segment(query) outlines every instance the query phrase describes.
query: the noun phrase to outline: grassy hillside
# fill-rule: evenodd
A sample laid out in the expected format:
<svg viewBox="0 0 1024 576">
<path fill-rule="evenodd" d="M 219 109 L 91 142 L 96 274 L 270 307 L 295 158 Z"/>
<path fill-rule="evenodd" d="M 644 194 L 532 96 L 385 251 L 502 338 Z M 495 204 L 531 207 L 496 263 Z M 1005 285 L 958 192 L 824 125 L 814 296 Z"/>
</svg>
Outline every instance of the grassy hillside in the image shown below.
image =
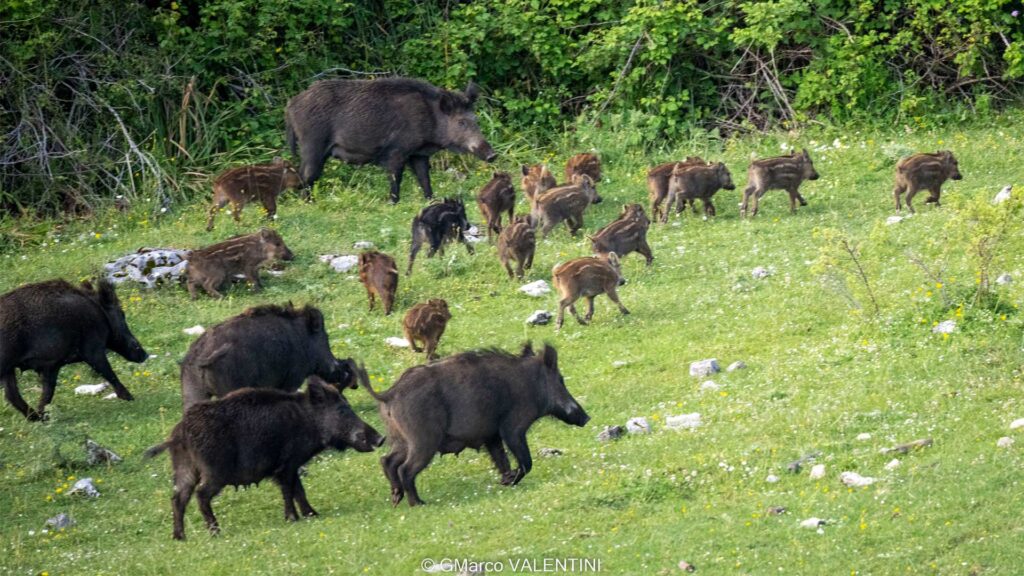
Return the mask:
<svg viewBox="0 0 1024 576">
<path fill-rule="evenodd" d="M 581 327 L 569 317 L 561 334 L 552 327 L 525 327 L 523 320 L 536 309 L 557 310 L 555 295 L 534 300 L 509 281 L 488 244 L 469 257 L 460 246 L 430 261 L 421 256 L 411 278 L 403 275 L 395 314 L 367 313 L 364 288 L 351 276 L 335 273 L 316 259 L 322 253 L 353 253 L 352 243 L 367 239 L 400 260 L 408 257 L 410 219 L 424 203 L 410 176 L 398 207 L 386 204 L 386 180 L 382 170 L 334 166 L 305 205 L 289 194 L 275 224 L 297 256 L 281 277 L 268 277 L 262 295 L 238 286 L 224 299 L 190 301 L 184 288 L 120 290 L 130 325 L 149 353 L 158 355 L 141 366 L 110 357 L 136 402 L 73 395 L 73 386 L 100 381 L 83 366 L 63 370 L 47 424 L 29 423 L 6 405 L 0 410 L 0 571 L 13 574 L 330 573 L 420 574 L 423 559 L 459 558 L 501 562 L 507 574 L 516 559 L 597 558 L 604 574 L 677 574 L 680 559 L 697 566 L 703 574 L 1012 574 L 1020 570 L 1024 523 L 1019 512 L 1021 432 L 1010 432 L 1009 422 L 1022 417 L 1022 320 L 1017 307 L 1024 300 L 1024 238 L 1017 217 L 1009 233 L 991 244 L 991 272 L 1013 274 L 1012 285 L 993 285 L 992 296 L 976 298 L 978 259 L 969 248 L 984 226 L 988 201 L 1005 183 L 1023 188 L 1024 121 L 931 132 L 860 133 L 821 129 L 812 133 L 768 134 L 744 140 L 699 142 L 645 156 L 626 146 L 635 135 L 578 133 L 576 143 L 552 151 L 555 170 L 571 152 L 594 148 L 603 156 L 607 178 L 598 189 L 606 201 L 586 213 L 587 232 L 615 218 L 623 202 L 643 201 L 646 166 L 690 154 L 725 160 L 738 186 L 716 196 L 719 216 L 710 222 L 688 214 L 648 235 L 656 257 L 650 269 L 630 254 L 622 266 L 629 283 L 618 292 L 632 314 L 625 317 L 600 296 L 592 326 Z M 270 481 L 248 490 L 225 490 L 214 502 L 223 533 L 212 539 L 190 505 L 186 528 L 189 541 L 172 542 L 170 467 L 166 457 L 143 462 L 141 452 L 164 438 L 181 414 L 177 364 L 194 338 L 181 332 L 194 324 L 209 326 L 260 302 L 313 302 L 324 310 L 335 354 L 364 360 L 378 389 L 422 359 L 410 351 L 388 348 L 383 339 L 401 334 L 401 317 L 409 306 L 433 296 L 447 298 L 454 314 L 440 348 L 441 355 L 482 346 L 515 347 L 525 339 L 558 346 L 565 383 L 593 418 L 585 430 L 543 420 L 529 434 L 535 470 L 514 489 L 499 486 L 486 453 L 439 458 L 418 478 L 427 507 L 392 509 L 377 454 L 326 453 L 311 464 L 304 485 L 321 517 L 288 525 L 281 516 L 280 493 Z M 102 263 L 143 246 L 197 247 L 260 226 L 259 210 L 252 205 L 238 228 L 223 215 L 211 234 L 204 227 L 206 206 L 196 204 L 154 220 L 141 209 L 48 228 L 24 222 L 5 222 L 2 233 L 36 242 L 23 250 L 0 255 L 0 292 L 43 278 L 77 279 L 94 273 Z M 822 178 L 802 188 L 810 205 L 790 216 L 784 192 L 769 192 L 752 222 L 739 220 L 737 205 L 751 155 L 766 156 L 806 145 Z M 954 149 L 964 180 L 946 184 L 942 209 L 917 201 L 919 215 L 890 226 L 892 171 L 898 156 L 913 150 Z M 540 244 L 529 280 L 550 279 L 551 266 L 589 251 L 562 228 Z M 472 194 L 489 178 L 489 168 L 467 161 L 474 171 L 462 182 L 452 173 L 433 171 L 437 195 Z M 700 391 L 703 380 L 688 375 L 689 362 L 716 357 L 723 366 L 742 359 L 749 368 L 713 376 L 720 390 Z M 600 443 L 598 431 L 642 415 L 653 425 L 653 434 Z M 125 461 L 109 467 L 85 468 L 81 443 L 87 436 L 118 452 Z M 787 472 L 786 464 L 815 450 L 828 472 L 821 480 Z M 92 476 L 103 495 L 92 501 L 63 494 L 76 477 Z M 383 432 L 374 402 L 361 390 L 346 394 L 359 414 Z M 703 423 L 697 430 L 678 432 L 664 428 L 666 417 L 699 411 Z M 905 455 L 883 455 L 881 449 L 920 438 L 933 438 L 934 445 Z M 44 520 L 68 511 L 78 525 L 60 533 L 42 533 Z M 497 164 L 512 171 L 543 153 L 513 149 Z M 871 487 L 844 487 L 838 474 L 849 470 L 878 479 Z M 878 310 L 840 242 L 854 246 Z M 31 405 L 38 396 L 34 374 L 21 375 L 21 387 Z M 933 334 L 933 323 L 956 320 L 951 335 Z M 829 523 L 820 531 L 798 527 L 811 516 Z M 995 447 L 999 436 L 1016 436 L 1017 446 Z M 562 457 L 540 457 L 539 449 L 559 447 Z M 766 266 L 770 277 L 754 280 L 750 270 Z M 767 515 L 768 507 L 786 507 L 785 515 Z"/>
</svg>

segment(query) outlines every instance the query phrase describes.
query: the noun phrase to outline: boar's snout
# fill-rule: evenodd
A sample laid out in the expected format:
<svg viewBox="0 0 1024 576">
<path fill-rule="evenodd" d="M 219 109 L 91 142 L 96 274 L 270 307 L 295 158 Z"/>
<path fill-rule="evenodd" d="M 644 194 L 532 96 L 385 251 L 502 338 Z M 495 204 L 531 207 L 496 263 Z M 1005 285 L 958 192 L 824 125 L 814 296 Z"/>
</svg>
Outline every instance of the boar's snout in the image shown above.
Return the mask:
<svg viewBox="0 0 1024 576">
<path fill-rule="evenodd" d="M 568 407 L 565 421 L 570 424 L 580 427 L 584 426 L 589 422 L 590 417 L 578 403 L 574 402 Z"/>
<path fill-rule="evenodd" d="M 961 180 L 962 176 L 957 167 L 954 167 L 953 170 L 951 177 L 952 180 Z"/>
<path fill-rule="evenodd" d="M 384 437 L 379 434 L 375 429 L 368 425 L 364 425 L 363 429 L 356 429 L 351 436 L 349 443 L 354 449 L 360 452 L 371 452 L 384 443 Z"/>
<path fill-rule="evenodd" d="M 497 154 L 486 141 L 481 141 L 481 143 L 472 149 L 473 154 L 479 158 L 487 162 L 492 162 L 497 158 Z"/>
<path fill-rule="evenodd" d="M 126 354 L 122 355 L 129 361 L 135 363 L 143 363 L 149 356 L 145 349 L 141 345 L 132 335 L 129 339 Z"/>
<path fill-rule="evenodd" d="M 294 255 L 292 251 L 285 246 L 283 252 L 280 257 L 282 261 L 290 261 L 294 260 Z"/>
<path fill-rule="evenodd" d="M 620 276 L 618 280 L 618 281 L 617 285 L 621 287 L 622 286 L 624 286 L 627 282 L 627 281 L 624 277 Z"/>
</svg>

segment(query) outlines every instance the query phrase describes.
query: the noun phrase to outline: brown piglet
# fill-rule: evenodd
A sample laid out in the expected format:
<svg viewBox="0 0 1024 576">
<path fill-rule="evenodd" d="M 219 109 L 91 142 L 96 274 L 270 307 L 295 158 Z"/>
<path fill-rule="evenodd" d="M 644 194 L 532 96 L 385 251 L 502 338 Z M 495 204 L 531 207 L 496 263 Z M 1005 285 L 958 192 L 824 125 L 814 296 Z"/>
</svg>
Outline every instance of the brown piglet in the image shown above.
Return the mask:
<svg viewBox="0 0 1024 576">
<path fill-rule="evenodd" d="M 564 173 L 566 182 L 574 182 L 574 177 L 585 174 L 590 177 L 595 184 L 601 181 L 602 176 L 601 163 L 599 158 L 596 154 L 590 153 L 582 153 L 570 157 L 566 164 Z"/>
<path fill-rule="evenodd" d="M 359 255 L 359 273 L 360 279 L 367 291 L 369 302 L 369 310 L 373 310 L 375 303 L 375 296 L 379 296 L 385 311 L 385 315 L 391 314 L 398 285 L 398 271 L 396 263 L 392 257 L 378 251 L 369 251 Z"/>
<path fill-rule="evenodd" d="M 284 190 L 301 187 L 302 182 L 296 169 L 286 160 L 276 157 L 273 162 L 229 169 L 218 176 L 213 184 L 213 198 L 206 229 L 208 231 L 213 230 L 216 214 L 229 203 L 232 205 L 232 214 L 236 223 L 240 221 L 241 212 L 245 205 L 251 202 L 260 202 L 265 209 L 270 220 L 275 218 L 277 207 L 277 198 Z"/>
<path fill-rule="evenodd" d="M 661 207 L 662 202 L 669 196 L 669 181 L 674 169 L 681 166 L 706 165 L 705 159 L 695 156 L 691 156 L 680 162 L 670 162 L 657 165 L 648 171 L 647 180 L 651 213 L 651 218 L 656 222 L 661 221 L 662 214 Z"/>
<path fill-rule="evenodd" d="M 721 161 L 713 164 L 695 165 L 677 165 L 672 172 L 669 185 L 669 200 L 663 220 L 666 221 L 674 203 L 678 214 L 683 211 L 684 205 L 688 202 L 696 213 L 696 200 L 701 199 L 706 216 L 713 217 L 716 213 L 712 198 L 719 189 L 734 190 L 735 188 L 728 168 Z"/>
<path fill-rule="evenodd" d="M 259 277 L 259 269 L 264 265 L 276 259 L 290 261 L 295 257 L 285 244 L 279 233 L 271 229 L 265 228 L 253 234 L 238 236 L 216 244 L 192 251 L 188 257 L 187 286 L 192 299 L 197 299 L 197 287 L 201 287 L 211 296 L 217 298 L 223 297 L 220 292 L 232 279 L 234 275 L 241 274 L 253 284 L 253 292 L 263 289 Z"/>
<path fill-rule="evenodd" d="M 929 190 L 930 194 L 925 202 L 941 206 L 940 201 L 941 186 L 947 179 L 958 180 L 962 179 L 958 166 L 958 162 L 951 151 L 946 150 L 933 153 L 919 153 L 903 159 L 897 163 L 895 180 L 894 195 L 897 211 L 901 210 L 901 195 L 906 192 L 906 203 L 910 213 L 914 213 L 912 198 L 921 190 Z"/>
<path fill-rule="evenodd" d="M 489 239 L 493 240 L 495 235 L 500 234 L 502 227 L 501 219 L 503 212 L 507 212 L 510 221 L 513 215 L 515 200 L 515 191 L 512 184 L 511 176 L 506 172 L 494 172 L 492 179 L 483 187 L 476 197 L 479 209 L 487 223 Z"/>
<path fill-rule="evenodd" d="M 621 276 L 618 256 L 612 252 L 603 257 L 581 257 L 555 266 L 552 271 L 553 283 L 559 294 L 559 308 L 556 325 L 559 329 L 563 326 L 565 308 L 567 307 L 581 325 L 586 325 L 593 316 L 593 301 L 597 295 L 606 294 L 618 307 L 623 315 L 630 313 L 619 300 L 616 289 L 625 282 Z M 573 304 L 581 297 L 587 298 L 588 310 L 586 316 L 581 318 Z"/>
<path fill-rule="evenodd" d="M 804 180 L 817 180 L 819 176 L 806 149 L 798 153 L 794 152 L 786 156 L 762 159 L 752 162 L 748 169 L 748 184 L 744 191 L 741 207 L 742 216 L 747 216 L 749 200 L 753 199 L 753 210 L 750 216 L 757 216 L 760 198 L 769 190 L 786 190 L 790 200 L 790 212 L 795 214 L 798 201 L 801 206 L 806 206 L 807 202 L 799 192 L 799 187 Z"/>
<path fill-rule="evenodd" d="M 403 320 L 403 327 L 405 336 L 414 352 L 421 352 L 425 350 L 428 360 L 437 359 L 436 349 L 439 341 L 445 330 L 448 321 L 451 317 L 447 302 L 443 299 L 431 299 L 424 303 L 417 304 L 408 311 Z M 418 347 L 417 342 L 423 342 L 424 348 Z"/>
<path fill-rule="evenodd" d="M 528 200 L 532 201 L 534 197 L 556 186 L 556 181 L 553 175 L 545 165 L 541 164 L 530 166 L 523 165 L 521 169 L 523 176 L 521 180 L 521 184 L 524 194 Z"/>
<path fill-rule="evenodd" d="M 509 226 L 504 229 L 499 237 L 497 246 L 499 259 L 508 273 L 509 278 L 513 279 L 513 272 L 509 262 L 514 260 L 517 264 L 515 278 L 523 278 L 524 269 L 531 269 L 536 245 L 536 234 L 529 215 L 518 215 L 513 218 Z"/>
<path fill-rule="evenodd" d="M 618 219 L 608 224 L 590 237 L 592 250 L 595 254 L 603 256 L 610 253 L 614 253 L 623 257 L 632 252 L 637 252 L 645 256 L 648 267 L 652 262 L 653 258 L 651 249 L 647 241 L 646 237 L 650 222 L 642 206 L 636 203 L 624 205 Z"/>
<path fill-rule="evenodd" d="M 554 227 L 564 221 L 573 236 L 583 225 L 583 214 L 590 205 L 600 203 L 602 199 L 595 189 L 593 180 L 587 175 L 580 175 L 575 177 L 575 183 L 554 188 L 541 195 L 534 197 L 532 204 L 532 215 L 537 225 L 541 227 L 542 234 L 545 238 Z"/>
</svg>

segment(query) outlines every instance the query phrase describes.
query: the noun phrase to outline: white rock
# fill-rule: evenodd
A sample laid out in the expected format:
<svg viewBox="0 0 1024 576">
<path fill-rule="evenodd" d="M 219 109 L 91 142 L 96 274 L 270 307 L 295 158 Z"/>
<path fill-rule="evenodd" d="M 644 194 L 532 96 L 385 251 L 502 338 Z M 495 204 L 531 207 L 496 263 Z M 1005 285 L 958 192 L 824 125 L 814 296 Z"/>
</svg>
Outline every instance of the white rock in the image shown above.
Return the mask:
<svg viewBox="0 0 1024 576">
<path fill-rule="evenodd" d="M 824 478 L 826 471 L 826 466 L 823 464 L 815 464 L 811 469 L 809 475 L 810 479 L 815 480 Z"/>
<path fill-rule="evenodd" d="M 758 266 L 751 271 L 751 276 L 755 279 L 761 279 L 765 278 L 770 275 L 769 270 L 762 266 Z"/>
<path fill-rule="evenodd" d="M 666 419 L 666 428 L 675 429 L 695 429 L 701 425 L 701 418 L 699 413 L 691 413 L 689 414 L 685 414 L 673 416 L 668 416 Z"/>
<path fill-rule="evenodd" d="M 479 230 L 477 226 L 472 226 L 467 230 L 465 231 L 463 235 L 465 239 L 469 242 L 473 243 L 477 243 L 485 240 L 486 236 Z"/>
<path fill-rule="evenodd" d="M 1011 447 L 1014 443 L 1014 439 L 1009 437 L 1002 437 L 998 439 L 996 445 L 1000 448 L 1007 448 Z"/>
<path fill-rule="evenodd" d="M 765 481 L 768 483 L 777 483 L 780 479 L 779 477 L 773 474 L 771 474 L 767 476 Z"/>
<path fill-rule="evenodd" d="M 100 495 L 93 482 L 92 478 L 88 477 L 78 480 L 67 493 L 69 495 L 81 494 L 87 497 L 92 498 L 99 497 Z"/>
<path fill-rule="evenodd" d="M 812 517 L 807 519 L 800 522 L 800 527 L 810 529 L 816 529 L 822 526 L 826 525 L 826 521 L 822 519 L 816 517 Z"/>
<path fill-rule="evenodd" d="M 840 474 L 840 481 L 845 485 L 849 487 L 862 487 L 871 485 L 875 482 L 875 478 L 871 477 L 865 477 L 855 472 L 849 471 L 845 471 Z"/>
<path fill-rule="evenodd" d="M 686 250 L 685 246 L 677 246 L 676 249 L 676 253 L 680 256 L 684 255 L 686 251 Z"/>
<path fill-rule="evenodd" d="M 77 386 L 74 390 L 75 395 L 97 395 L 104 391 L 109 385 L 106 381 L 101 383 L 92 385 L 83 385 Z"/>
<path fill-rule="evenodd" d="M 56 530 L 60 530 L 68 528 L 75 525 L 76 522 L 66 513 L 62 513 L 46 520 L 45 525 L 48 528 Z"/>
<path fill-rule="evenodd" d="M 105 395 L 103 398 L 105 400 L 110 400 L 117 399 L 117 395 L 116 392 Z"/>
<path fill-rule="evenodd" d="M 205 328 L 198 324 L 188 328 L 183 329 L 183 333 L 188 335 L 195 336 L 201 335 L 205 332 Z"/>
<path fill-rule="evenodd" d="M 610 364 L 615 368 L 620 368 L 628 365 L 628 361 L 616 360 L 618 361 L 614 361 Z"/>
<path fill-rule="evenodd" d="M 1012 284 L 1013 280 L 1012 276 L 1008 273 L 1003 273 L 996 278 L 995 283 L 1001 285 L 1005 285 Z"/>
<path fill-rule="evenodd" d="M 408 348 L 410 345 L 407 339 L 392 336 L 385 339 L 385 343 L 392 347 L 401 348 Z"/>
<path fill-rule="evenodd" d="M 709 380 L 702 383 L 699 388 L 700 391 L 718 391 L 721 387 L 713 381 Z"/>
<path fill-rule="evenodd" d="M 318 258 L 320 262 L 324 263 L 328 263 L 332 260 L 337 257 L 337 255 L 331 254 L 323 254 L 325 255 L 320 255 Z"/>
<path fill-rule="evenodd" d="M 358 256 L 352 255 L 342 255 L 340 256 L 335 256 L 328 261 L 329 266 L 336 272 L 341 273 L 347 272 L 355 268 L 358 264 Z"/>
<path fill-rule="evenodd" d="M 697 361 L 690 364 L 689 372 L 691 376 L 698 377 L 702 377 L 717 373 L 721 371 L 720 367 L 716 359 L 707 359 L 705 360 Z"/>
<path fill-rule="evenodd" d="M 902 221 L 905 217 L 898 215 L 889 216 L 886 220 L 886 225 L 893 225 L 897 224 Z"/>
<path fill-rule="evenodd" d="M 956 322 L 953 320 L 946 320 L 939 323 L 933 327 L 932 332 L 938 334 L 946 334 L 953 333 L 956 328 Z"/>
<path fill-rule="evenodd" d="M 267 270 L 267 274 L 274 277 L 280 277 L 284 275 L 286 273 L 282 270 Z"/>
<path fill-rule="evenodd" d="M 651 432 L 651 428 L 650 425 L 646 419 L 642 417 L 635 417 L 628 420 L 626 424 L 626 429 L 629 434 L 646 434 Z"/>
<path fill-rule="evenodd" d="M 374 244 L 369 241 L 358 241 L 353 244 L 354 249 L 359 250 L 370 250 L 374 248 Z"/>
<path fill-rule="evenodd" d="M 1005 185 L 1000 191 L 994 198 L 992 202 L 994 204 L 1000 204 L 1005 202 L 1011 199 L 1012 191 L 1012 185 Z"/>
<path fill-rule="evenodd" d="M 1013 430 L 1023 427 L 1024 427 L 1024 418 L 1020 418 L 1015 420 L 1010 424 L 1010 429 Z"/>
<path fill-rule="evenodd" d="M 525 322 L 526 324 L 535 325 L 546 325 L 551 321 L 553 317 L 551 313 L 545 310 L 537 310 L 527 318 Z"/>
<path fill-rule="evenodd" d="M 861 433 L 856 436 L 856 440 L 861 441 L 866 441 L 871 439 L 872 437 L 870 433 Z"/>
<path fill-rule="evenodd" d="M 884 469 L 891 471 L 897 469 L 901 465 L 901 461 L 898 459 L 893 459 L 885 465 Z"/>
<path fill-rule="evenodd" d="M 735 361 L 727 367 L 727 371 L 730 372 L 748 368 L 744 361 Z"/>
<path fill-rule="evenodd" d="M 537 297 L 542 297 L 550 293 L 551 289 L 547 282 L 543 280 L 538 280 L 520 287 L 519 290 L 530 296 Z"/>
</svg>

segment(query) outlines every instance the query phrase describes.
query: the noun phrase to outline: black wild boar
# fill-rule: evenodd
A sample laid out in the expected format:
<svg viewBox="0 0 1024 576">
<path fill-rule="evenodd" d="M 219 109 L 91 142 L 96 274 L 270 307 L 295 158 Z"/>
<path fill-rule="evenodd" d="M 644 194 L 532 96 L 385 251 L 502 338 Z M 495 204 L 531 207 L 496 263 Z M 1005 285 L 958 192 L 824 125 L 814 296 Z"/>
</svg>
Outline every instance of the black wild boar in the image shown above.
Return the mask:
<svg viewBox="0 0 1024 576">
<path fill-rule="evenodd" d="M 614 253 L 623 257 L 632 252 L 640 252 L 645 258 L 648 266 L 652 263 L 653 257 L 651 249 L 646 240 L 646 236 L 650 223 L 643 208 L 640 204 L 625 204 L 618 219 L 605 226 L 590 238 L 593 253 L 603 256 Z"/>
<path fill-rule="evenodd" d="M 536 420 L 549 415 L 576 426 L 584 426 L 590 418 L 567 390 L 559 370 L 556 350 L 547 344 L 539 357 L 527 343 L 519 356 L 495 350 L 464 352 L 434 363 L 408 369 L 389 390 L 376 394 L 365 379 L 360 380 L 371 395 L 380 403 L 379 410 L 388 430 L 391 451 L 381 459 L 383 471 L 391 485 L 391 501 L 396 506 L 406 494 L 411 507 L 422 503 L 415 485 L 416 476 L 429 465 L 435 453 L 458 453 L 465 449 L 486 447 L 505 485 L 516 485 L 531 470 L 532 460 L 526 437 L 527 430 Z M 504 446 L 508 446 L 518 462 L 518 470 L 512 471 Z"/>
<path fill-rule="evenodd" d="M 414 352 L 421 352 L 425 350 L 417 346 L 417 341 L 423 341 L 428 360 L 437 359 L 436 349 L 439 341 L 445 330 L 447 323 L 451 318 L 447 302 L 443 299 L 431 299 L 424 303 L 417 304 L 408 311 L 403 320 L 404 334 Z"/>
<path fill-rule="evenodd" d="M 390 315 L 392 311 L 399 278 L 396 262 L 392 257 L 378 251 L 369 251 L 359 255 L 359 273 L 360 279 L 367 291 L 369 302 L 369 310 L 373 310 L 375 303 L 375 295 L 380 297 L 386 315 Z"/>
<path fill-rule="evenodd" d="M 582 257 L 555 266 L 552 271 L 553 284 L 560 296 L 556 326 L 560 329 L 564 321 L 564 312 L 567 307 L 581 325 L 589 323 L 594 311 L 593 302 L 596 295 L 605 294 L 616 304 L 623 315 L 630 313 L 620 302 L 616 289 L 626 282 L 621 276 L 619 259 L 616 253 L 611 252 L 602 257 Z M 584 319 L 580 317 L 574 305 L 580 297 L 586 297 L 588 304 L 588 311 Z"/>
<path fill-rule="evenodd" d="M 416 256 L 425 241 L 429 244 L 427 257 L 431 258 L 439 250 L 444 255 L 444 244 L 453 241 L 458 241 L 464 244 L 469 254 L 474 254 L 474 249 L 465 237 L 465 233 L 470 227 L 466 214 L 464 202 L 458 199 L 446 198 L 441 202 L 432 204 L 422 209 L 412 222 L 412 240 L 407 271 L 407 275 L 411 275 L 413 264 Z"/>
<path fill-rule="evenodd" d="M 306 186 L 311 186 L 320 177 L 326 159 L 331 156 L 356 165 L 372 163 L 384 167 L 389 173 L 391 202 L 397 203 L 404 170 L 407 165 L 415 175 L 426 199 L 432 197 L 429 157 L 443 148 L 459 153 L 471 153 L 490 163 L 497 155 L 481 133 L 473 108 L 479 94 L 478 88 L 471 82 L 464 93 L 441 89 L 423 81 L 406 78 L 384 78 L 374 80 L 353 80 L 335 79 L 318 81 L 288 102 L 285 114 L 287 137 L 292 153 L 301 156 L 300 174 Z"/>
<path fill-rule="evenodd" d="M 521 182 L 524 194 L 528 200 L 532 201 L 534 197 L 556 186 L 556 181 L 553 175 L 545 165 L 539 164 L 531 166 L 523 165 L 521 168 L 523 176 Z"/>
<path fill-rule="evenodd" d="M 112 350 L 131 362 L 141 363 L 149 357 L 130 330 L 113 285 L 102 278 L 95 288 L 87 281 L 76 287 L 62 280 L 55 280 L 25 285 L 0 296 L 0 376 L 8 402 L 31 421 L 43 419 L 45 407 L 52 401 L 59 371 L 65 365 L 80 362 L 86 363 L 112 385 L 118 398 L 129 400 L 134 399 L 114 372 L 106 357 L 106 350 Z M 36 410 L 29 408 L 20 393 L 17 384 L 15 369 L 36 371 L 40 376 L 42 391 Z"/>
<path fill-rule="evenodd" d="M 207 231 L 213 230 L 216 214 L 231 202 L 234 220 L 239 223 L 242 210 L 247 203 L 259 201 L 266 210 L 268 219 L 275 219 L 277 204 L 277 198 L 284 190 L 299 187 L 302 182 L 297 172 L 291 163 L 278 157 L 272 163 L 238 167 L 228 170 L 218 176 L 213 185 L 213 200 L 207 224 Z"/>
<path fill-rule="evenodd" d="M 662 217 L 668 215 L 661 212 L 661 204 L 669 195 L 669 181 L 674 169 L 680 166 L 703 165 L 707 164 L 701 157 L 691 156 L 680 162 L 670 162 L 657 165 L 649 170 L 647 176 L 647 184 L 652 215 L 651 216 L 655 222 L 661 221 Z"/>
<path fill-rule="evenodd" d="M 259 270 L 263 265 L 276 259 L 289 261 L 295 258 L 276 231 L 265 228 L 256 233 L 242 236 L 237 236 L 225 241 L 192 251 L 188 257 L 187 286 L 192 300 L 198 297 L 197 287 L 201 286 L 211 297 L 222 298 L 221 290 L 232 281 L 234 274 L 243 274 L 253 285 L 253 291 L 261 291 L 262 285 L 259 276 Z"/>
<path fill-rule="evenodd" d="M 897 163 L 895 181 L 894 194 L 897 211 L 901 210 L 901 195 L 906 191 L 906 203 L 910 212 L 914 213 L 912 198 L 921 190 L 929 190 L 930 194 L 926 202 L 941 206 L 940 201 L 941 186 L 947 179 L 960 180 L 962 176 L 958 169 L 958 162 L 951 151 L 946 150 L 933 153 L 919 153 L 903 159 Z"/>
<path fill-rule="evenodd" d="M 588 175 L 595 184 L 600 182 L 602 177 L 601 164 L 597 155 L 592 153 L 583 153 L 572 156 L 567 162 L 564 173 L 566 182 L 575 182 L 575 177 L 579 175 Z"/>
<path fill-rule="evenodd" d="M 712 198 L 718 189 L 735 190 L 729 169 L 721 161 L 713 164 L 697 165 L 677 165 L 672 172 L 669 185 L 669 200 L 664 217 L 665 222 L 668 218 L 668 214 L 675 202 L 677 214 L 681 212 L 688 201 L 696 213 L 696 200 L 701 199 L 704 209 L 705 215 L 710 217 L 715 216 L 715 208 L 712 202 Z"/>
<path fill-rule="evenodd" d="M 212 511 L 211 501 L 226 486 L 248 486 L 271 476 L 282 490 L 285 520 L 297 521 L 296 503 L 303 516 L 316 516 L 317 512 L 309 505 L 298 470 L 313 457 L 326 449 L 332 448 L 340 451 L 350 447 L 360 452 L 371 452 L 385 441 L 378 432 L 359 418 L 339 391 L 314 379 L 310 379 L 305 393 L 260 389 L 244 389 L 233 392 L 219 400 L 200 402 L 187 410 L 166 441 L 147 450 L 144 457 L 151 458 L 169 449 L 171 453 L 174 489 L 171 499 L 173 514 L 173 539 L 184 540 L 184 511 L 194 492 L 208 528 L 214 534 L 219 532 L 218 522 Z"/>
<path fill-rule="evenodd" d="M 513 272 L 509 263 L 510 259 L 516 261 L 517 265 L 515 277 L 521 279 L 524 274 L 524 269 L 531 269 L 536 245 L 535 231 L 530 216 L 524 215 L 514 216 L 509 226 L 504 229 L 499 237 L 497 248 L 499 259 L 508 272 L 509 278 L 513 278 Z"/>
<path fill-rule="evenodd" d="M 545 239 L 549 232 L 564 220 L 570 232 L 574 236 L 579 229 L 583 227 L 583 214 L 590 205 L 599 203 L 603 200 L 598 194 L 590 176 L 583 174 L 575 177 L 575 184 L 557 187 L 549 190 L 543 194 L 534 197 L 532 204 L 532 216 L 536 224 L 541 227 L 542 234 Z"/>
<path fill-rule="evenodd" d="M 181 364 L 181 389 L 184 408 L 216 396 L 221 397 L 241 387 L 271 388 L 289 392 L 296 391 L 309 376 L 318 376 L 340 387 L 355 387 L 353 359 L 338 360 L 331 352 L 323 316 L 320 310 L 311 306 L 296 309 L 290 303 L 284 306 L 266 305 L 254 307 L 213 327 L 192 343 Z"/>
<path fill-rule="evenodd" d="M 753 206 L 752 217 L 757 215 L 760 198 L 769 190 L 780 189 L 788 192 L 790 200 L 790 212 L 795 214 L 797 202 L 802 206 L 806 206 L 807 202 L 799 192 L 799 186 L 805 180 L 817 180 L 819 176 L 807 151 L 803 149 L 801 153 L 794 152 L 786 156 L 763 159 L 752 162 L 748 169 L 748 184 L 743 194 L 741 212 L 743 216 L 747 216 L 748 204 L 753 197 Z"/>
<path fill-rule="evenodd" d="M 489 238 L 493 241 L 494 235 L 500 234 L 502 228 L 501 224 L 502 212 L 507 212 L 510 221 L 513 215 L 515 200 L 515 191 L 512 184 L 511 177 L 507 172 L 495 172 L 492 178 L 477 195 L 478 206 L 487 223 Z"/>
</svg>

